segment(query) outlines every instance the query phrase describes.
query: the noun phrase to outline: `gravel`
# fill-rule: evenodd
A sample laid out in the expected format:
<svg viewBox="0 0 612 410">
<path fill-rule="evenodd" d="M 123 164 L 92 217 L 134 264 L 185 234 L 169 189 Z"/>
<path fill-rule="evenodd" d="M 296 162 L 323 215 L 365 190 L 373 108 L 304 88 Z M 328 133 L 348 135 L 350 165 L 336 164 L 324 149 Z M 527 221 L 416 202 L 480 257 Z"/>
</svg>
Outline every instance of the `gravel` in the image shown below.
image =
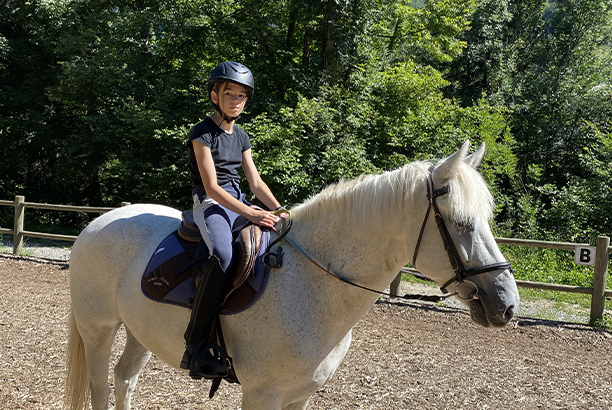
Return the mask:
<svg viewBox="0 0 612 410">
<path fill-rule="evenodd" d="M 50 261 L 69 261 L 72 244 L 71 242 L 57 241 L 46 241 L 39 243 L 38 242 L 26 241 L 22 249 L 22 255 Z M 5 254 L 13 254 L 13 244 L 12 240 L 6 239 L 3 238 L 0 248 L 0 253 Z"/>
</svg>

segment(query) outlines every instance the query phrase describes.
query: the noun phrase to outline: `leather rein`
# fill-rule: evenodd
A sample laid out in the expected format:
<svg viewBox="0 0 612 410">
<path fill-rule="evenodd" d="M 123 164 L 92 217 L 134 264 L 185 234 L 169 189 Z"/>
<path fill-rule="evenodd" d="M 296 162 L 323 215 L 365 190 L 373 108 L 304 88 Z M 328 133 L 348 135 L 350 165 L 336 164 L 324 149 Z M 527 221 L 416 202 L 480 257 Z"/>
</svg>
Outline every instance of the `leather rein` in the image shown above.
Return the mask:
<svg viewBox="0 0 612 410">
<path fill-rule="evenodd" d="M 436 198 L 449 193 L 450 189 L 448 185 L 434 190 L 432 175 L 430 171 L 427 181 L 427 196 L 429 203 L 420 231 L 414 253 L 412 265 L 416 268 L 416 261 L 431 209 L 433 208 L 437 225 L 446 251 L 455 274 L 455 277 L 446 282 L 440 289 L 446 295 L 442 296 L 430 295 L 417 295 L 407 294 L 403 296 L 399 295 L 393 295 L 387 292 L 373 289 L 363 286 L 332 272 L 313 259 L 293 241 L 287 235 L 292 225 L 293 220 L 289 219 L 286 229 L 282 230 L 278 238 L 270 244 L 264 257 L 264 262 L 268 268 L 280 268 L 282 264 L 282 249 L 280 245 L 275 253 L 270 252 L 270 248 L 277 243 L 285 240 L 295 248 L 302 256 L 329 275 L 345 283 L 361 289 L 395 298 L 410 300 L 421 300 L 438 302 L 458 294 L 456 293 L 450 294 L 446 289 L 451 283 L 463 283 L 466 278 L 491 271 L 509 269 L 512 273 L 511 264 L 507 262 L 494 263 L 474 268 L 466 269 L 456 248 L 436 203 Z M 478 298 L 477 294 L 471 298 Z M 472 283 L 478 291 L 476 285 Z"/>
</svg>

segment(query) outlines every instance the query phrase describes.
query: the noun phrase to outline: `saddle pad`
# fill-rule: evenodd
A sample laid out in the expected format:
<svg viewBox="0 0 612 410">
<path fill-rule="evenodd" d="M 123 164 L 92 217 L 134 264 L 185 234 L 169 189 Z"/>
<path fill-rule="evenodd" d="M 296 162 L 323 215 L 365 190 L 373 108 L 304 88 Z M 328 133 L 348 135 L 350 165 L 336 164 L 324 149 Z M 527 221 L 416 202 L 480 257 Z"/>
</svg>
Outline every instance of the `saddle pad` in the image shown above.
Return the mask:
<svg viewBox="0 0 612 410">
<path fill-rule="evenodd" d="M 198 244 L 180 239 L 177 230 L 163 239 L 151 258 L 142 277 L 141 284 L 142 291 L 145 296 L 157 302 L 166 303 L 192 309 L 195 291 L 193 284 L 193 276 L 196 266 L 190 266 L 197 250 Z M 235 314 L 245 310 L 257 301 L 265 289 L 269 275 L 269 271 L 263 264 L 263 259 L 270 237 L 269 232 L 263 232 L 262 245 L 256 260 L 255 266 L 242 286 L 231 293 L 220 310 L 220 314 Z"/>
<path fill-rule="evenodd" d="M 191 267 L 184 269 L 194 259 L 199 244 L 185 241 L 179 238 L 177 230 L 166 237 L 158 246 L 151 258 L 144 273 L 141 283 L 143 294 L 153 300 L 189 308 L 193 305 L 194 291 L 192 278 L 193 274 Z"/>
</svg>

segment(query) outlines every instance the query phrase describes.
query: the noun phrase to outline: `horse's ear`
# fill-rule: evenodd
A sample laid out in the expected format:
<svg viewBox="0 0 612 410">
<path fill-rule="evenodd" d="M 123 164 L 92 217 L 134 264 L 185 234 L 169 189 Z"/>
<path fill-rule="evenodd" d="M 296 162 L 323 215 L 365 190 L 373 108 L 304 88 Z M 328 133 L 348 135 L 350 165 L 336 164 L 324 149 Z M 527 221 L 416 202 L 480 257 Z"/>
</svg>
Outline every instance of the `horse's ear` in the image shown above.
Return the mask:
<svg viewBox="0 0 612 410">
<path fill-rule="evenodd" d="M 465 158 L 465 162 L 472 167 L 472 168 L 477 169 L 481 162 L 485 152 L 485 143 L 483 142 L 480 146 L 477 151 L 470 155 Z"/>
<path fill-rule="evenodd" d="M 465 160 L 470 144 L 468 139 L 462 146 L 459 150 L 452 155 L 441 161 L 437 164 L 432 172 L 432 176 L 436 182 L 441 183 L 449 179 L 454 174 L 456 169 L 461 162 Z"/>
</svg>

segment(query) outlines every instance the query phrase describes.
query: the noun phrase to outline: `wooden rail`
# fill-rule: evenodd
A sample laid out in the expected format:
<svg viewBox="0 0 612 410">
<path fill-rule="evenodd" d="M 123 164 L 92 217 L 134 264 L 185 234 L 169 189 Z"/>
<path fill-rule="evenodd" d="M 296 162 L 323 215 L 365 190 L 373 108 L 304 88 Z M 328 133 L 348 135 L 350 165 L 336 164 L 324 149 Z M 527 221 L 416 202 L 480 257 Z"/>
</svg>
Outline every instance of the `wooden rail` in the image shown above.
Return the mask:
<svg viewBox="0 0 612 410">
<path fill-rule="evenodd" d="M 612 290 L 606 289 L 609 255 L 612 251 L 609 237 L 601 236 L 597 238 L 596 250 L 596 258 L 593 279 L 593 287 L 581 287 L 539 282 L 534 282 L 517 280 L 516 285 L 521 287 L 564 292 L 587 294 L 592 295 L 591 306 L 591 322 L 602 318 L 605 306 L 605 297 L 612 297 Z M 77 236 L 65 235 L 28 231 L 23 230 L 23 225 L 26 208 L 45 209 L 63 211 L 104 213 L 116 208 L 108 207 L 92 207 L 44 204 L 25 202 L 24 196 L 16 196 L 14 201 L 0 200 L 0 206 L 13 206 L 15 210 L 14 229 L 0 228 L 0 234 L 9 234 L 14 236 L 13 245 L 13 254 L 17 255 L 21 254 L 23 243 L 23 237 L 34 237 L 46 239 L 53 239 L 67 241 L 75 241 Z M 571 250 L 592 245 L 584 244 L 505 238 L 495 238 L 497 244 Z M 401 273 L 407 273 L 422 279 L 428 279 L 415 269 L 403 268 L 398 274 L 391 284 L 390 290 L 392 295 L 399 295 L 401 291 Z M 129 205 L 131 203 L 123 202 L 121 206 Z"/>
<path fill-rule="evenodd" d="M 520 287 L 553 291 L 586 294 L 593 295 L 593 287 L 584 287 L 567 285 L 547 283 L 543 282 L 535 282 L 519 280 L 515 280 L 516 284 Z M 608 289 L 604 289 L 604 295 L 607 297 L 612 297 L 612 290 Z"/>
<path fill-rule="evenodd" d="M 28 208 L 63 211 L 95 213 L 104 213 L 116 209 L 112 207 L 95 207 L 79 206 L 61 205 L 26 202 L 24 196 L 16 196 L 14 201 L 0 200 L 0 206 L 13 206 L 15 210 L 14 225 L 13 229 L 4 228 L 0 228 L 0 234 L 8 234 L 13 235 L 13 255 L 20 255 L 22 251 L 24 237 L 33 237 L 45 239 L 50 239 L 74 242 L 78 236 L 28 231 L 24 230 L 25 209 Z M 129 202 L 123 202 L 121 206 L 129 205 Z"/>
<path fill-rule="evenodd" d="M 520 287 L 537 289 L 562 292 L 573 293 L 588 294 L 593 295 L 593 287 L 584 287 L 540 282 L 536 282 L 520 280 L 515 280 L 516 284 Z M 430 279 L 424 276 L 416 270 L 411 268 L 402 268 L 392 284 L 391 288 L 393 291 L 395 282 L 399 276 L 401 278 L 401 273 L 412 275 L 419 279 L 432 282 Z M 607 297 L 612 297 L 612 290 L 608 289 L 604 289 L 604 295 Z M 392 294 L 396 295 L 400 294 L 400 290 L 396 288 L 395 293 L 391 292 Z"/>
</svg>

